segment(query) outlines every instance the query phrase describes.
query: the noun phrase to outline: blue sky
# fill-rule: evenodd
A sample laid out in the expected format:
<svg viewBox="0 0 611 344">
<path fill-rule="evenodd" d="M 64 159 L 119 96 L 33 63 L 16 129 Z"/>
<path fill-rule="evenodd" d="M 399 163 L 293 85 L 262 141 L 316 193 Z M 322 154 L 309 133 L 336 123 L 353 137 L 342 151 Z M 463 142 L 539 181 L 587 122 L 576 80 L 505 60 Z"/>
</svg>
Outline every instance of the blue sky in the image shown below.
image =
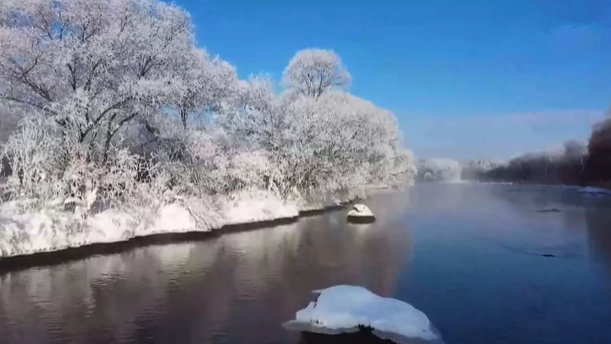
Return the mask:
<svg viewBox="0 0 611 344">
<path fill-rule="evenodd" d="M 611 1 L 607 0 L 459 0 L 375 0 L 176 0 L 175 2 L 189 11 L 196 25 L 198 43 L 213 54 L 217 54 L 237 67 L 241 77 L 266 71 L 279 81 L 283 69 L 297 50 L 310 47 L 333 49 L 340 55 L 353 77 L 351 92 L 395 113 L 405 137 L 406 146 L 422 157 L 479 158 L 508 158 L 522 152 L 553 148 L 569 138 L 587 139 L 592 123 L 601 117 L 611 104 Z"/>
</svg>

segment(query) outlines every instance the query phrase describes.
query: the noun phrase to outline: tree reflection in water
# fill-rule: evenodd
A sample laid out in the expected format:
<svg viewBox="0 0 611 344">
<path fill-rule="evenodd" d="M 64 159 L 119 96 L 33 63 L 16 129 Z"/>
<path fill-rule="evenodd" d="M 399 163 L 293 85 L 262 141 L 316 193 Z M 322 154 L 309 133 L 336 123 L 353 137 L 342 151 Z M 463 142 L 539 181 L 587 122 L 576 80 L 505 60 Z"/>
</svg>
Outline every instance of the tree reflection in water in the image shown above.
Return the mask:
<svg viewBox="0 0 611 344">
<path fill-rule="evenodd" d="M 400 266 L 409 258 L 411 243 L 409 231 L 398 225 L 406 203 L 406 195 L 392 194 L 371 199 L 368 204 L 378 216 L 378 222 L 368 225 L 348 226 L 342 211 L 302 219 L 294 224 L 248 232 L 233 233 L 211 240 L 144 247 L 113 255 L 97 256 L 53 266 L 8 273 L 0 279 L 0 336 L 5 344 L 85 342 L 90 343 L 200 343 L 205 342 L 226 343 L 245 342 L 260 343 L 273 341 L 294 342 L 299 340 L 298 335 L 286 331 L 280 326 L 309 301 L 312 290 L 338 284 L 362 285 L 381 295 L 390 295 Z"/>
</svg>

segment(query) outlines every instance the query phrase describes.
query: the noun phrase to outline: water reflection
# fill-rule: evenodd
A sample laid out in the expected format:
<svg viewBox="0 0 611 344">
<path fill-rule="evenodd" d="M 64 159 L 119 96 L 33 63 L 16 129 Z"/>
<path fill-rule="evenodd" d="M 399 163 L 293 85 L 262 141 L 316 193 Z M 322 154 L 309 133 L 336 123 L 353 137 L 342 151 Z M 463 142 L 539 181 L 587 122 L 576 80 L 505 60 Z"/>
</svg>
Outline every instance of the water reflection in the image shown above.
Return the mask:
<svg viewBox="0 0 611 344">
<path fill-rule="evenodd" d="M 529 189 L 517 192 L 507 192 L 505 187 L 491 186 L 458 187 L 454 192 L 460 194 L 461 202 L 452 202 L 447 210 L 433 209 L 434 215 L 428 215 L 421 209 L 431 205 L 429 198 L 439 199 L 445 195 L 445 190 L 439 186 L 414 187 L 407 221 L 413 229 L 414 245 L 414 259 L 408 273 L 400 275 L 396 288 L 396 295 L 425 311 L 441 331 L 446 343 L 535 343 L 539 344 L 608 343 L 611 333 L 611 277 L 609 261 L 601 252 L 608 251 L 610 240 L 602 234 L 608 232 L 610 201 L 587 199 L 567 190 L 541 191 L 550 195 L 548 199 L 538 191 Z M 560 213 L 536 213 L 538 207 L 553 207 L 564 210 Z"/>
<path fill-rule="evenodd" d="M 506 186 L 419 185 L 405 193 L 382 192 L 366 202 L 378 219 L 374 224 L 346 224 L 345 212 L 336 212 L 303 219 L 294 224 L 248 232 L 229 234 L 211 240 L 142 247 L 118 254 L 97 256 L 53 266 L 0 274 L 0 343 L 7 344 L 72 343 L 298 343 L 304 339 L 280 326 L 308 303 L 312 290 L 339 284 L 361 285 L 379 294 L 404 300 L 426 313 L 440 331 L 447 343 L 554 343 L 607 343 L 611 333 L 611 199 L 592 199 L 559 189 L 512 189 Z M 536 212 L 554 207 L 561 212 Z"/>
<path fill-rule="evenodd" d="M 588 227 L 588 236 L 587 238 L 590 249 L 591 247 L 590 253 L 596 260 L 603 263 L 609 275 L 609 279 L 611 282 L 611 210 L 603 211 L 598 211 L 590 210 L 586 212 L 586 219 Z"/>
<path fill-rule="evenodd" d="M 5 344 L 48 343 L 169 343 L 200 343 L 204 342 L 233 343 L 298 342 L 297 335 L 284 331 L 280 325 L 308 302 L 312 290 L 338 284 L 362 285 L 380 294 L 390 295 L 400 266 L 409 258 L 411 243 L 408 229 L 397 227 L 389 228 L 402 209 L 395 202 L 405 203 L 404 196 L 386 197 L 371 206 L 380 216 L 380 222 L 365 226 L 346 226 L 343 212 L 303 219 L 295 224 L 268 229 L 226 235 L 214 240 L 139 248 L 120 254 L 93 257 L 56 266 L 9 273 L 0 277 L 0 337 Z"/>
<path fill-rule="evenodd" d="M 522 249 L 523 253 L 548 254 L 557 257 L 571 258 L 586 257 L 604 265 L 611 272 L 611 203 L 611 198 L 605 197 L 594 197 L 578 193 L 573 190 L 566 188 L 548 186 L 534 187 L 518 187 L 514 186 L 503 191 L 497 190 L 494 194 L 509 205 L 516 212 L 511 218 L 515 228 L 509 235 L 512 238 L 500 238 L 506 245 L 516 239 L 522 240 L 527 238 L 531 247 L 525 242 Z M 542 212 L 541 209 L 557 209 L 557 212 Z M 514 232 L 521 232 L 525 235 L 516 236 Z"/>
</svg>

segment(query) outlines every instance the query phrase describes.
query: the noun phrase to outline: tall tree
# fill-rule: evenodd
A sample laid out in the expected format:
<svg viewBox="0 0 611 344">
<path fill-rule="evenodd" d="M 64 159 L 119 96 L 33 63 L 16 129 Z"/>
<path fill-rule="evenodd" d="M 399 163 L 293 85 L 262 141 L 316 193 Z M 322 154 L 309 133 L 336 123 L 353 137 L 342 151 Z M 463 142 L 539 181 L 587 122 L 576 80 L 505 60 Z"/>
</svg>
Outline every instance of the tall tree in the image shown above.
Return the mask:
<svg viewBox="0 0 611 344">
<path fill-rule="evenodd" d="M 92 149 L 100 147 L 97 158 L 103 162 L 107 159 L 111 141 L 124 126 L 138 117 L 147 117 L 158 113 L 163 106 L 183 97 L 186 89 L 184 76 L 177 72 L 184 64 L 189 65 L 190 51 L 195 46 L 189 14 L 176 7 L 156 0 L 4 0 L 0 6 L 0 70 L 0 101 L 25 108 L 31 113 L 50 117 L 58 123 L 64 136 L 69 136 L 88 147 L 90 157 L 95 159 Z"/>
</svg>

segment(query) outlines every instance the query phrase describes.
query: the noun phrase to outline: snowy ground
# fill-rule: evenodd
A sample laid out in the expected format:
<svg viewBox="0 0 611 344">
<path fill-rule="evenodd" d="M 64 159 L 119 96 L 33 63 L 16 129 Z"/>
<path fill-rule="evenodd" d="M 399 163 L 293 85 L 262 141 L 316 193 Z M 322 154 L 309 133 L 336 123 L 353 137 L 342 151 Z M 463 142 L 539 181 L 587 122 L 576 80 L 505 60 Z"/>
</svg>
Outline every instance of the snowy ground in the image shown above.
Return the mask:
<svg viewBox="0 0 611 344">
<path fill-rule="evenodd" d="M 364 288 L 356 286 L 340 285 L 313 292 L 319 296 L 305 308 L 297 312 L 295 320 L 289 321 L 284 324 L 285 328 L 291 330 L 333 335 L 337 334 L 358 332 L 362 328 L 371 329 L 372 333 L 380 338 L 390 340 L 396 343 L 408 343 L 412 340 L 417 339 L 432 343 L 442 343 L 441 338 L 430 322 L 426 315 L 409 304 L 395 299 L 381 297 Z"/>
<path fill-rule="evenodd" d="M 164 233 L 207 232 L 228 225 L 297 217 L 300 209 L 297 205 L 286 203 L 271 193 L 263 191 L 247 191 L 233 195 L 220 198 L 214 201 L 183 200 L 178 202 L 161 206 L 154 210 L 124 211 L 116 209 L 109 209 L 89 217 L 83 218 L 73 213 L 61 212 L 51 208 L 32 212 L 21 213 L 14 202 L 0 203 L 0 258 L 21 255 L 53 251 L 99 243 L 110 243 L 124 241 L 137 237 Z"/>
</svg>

